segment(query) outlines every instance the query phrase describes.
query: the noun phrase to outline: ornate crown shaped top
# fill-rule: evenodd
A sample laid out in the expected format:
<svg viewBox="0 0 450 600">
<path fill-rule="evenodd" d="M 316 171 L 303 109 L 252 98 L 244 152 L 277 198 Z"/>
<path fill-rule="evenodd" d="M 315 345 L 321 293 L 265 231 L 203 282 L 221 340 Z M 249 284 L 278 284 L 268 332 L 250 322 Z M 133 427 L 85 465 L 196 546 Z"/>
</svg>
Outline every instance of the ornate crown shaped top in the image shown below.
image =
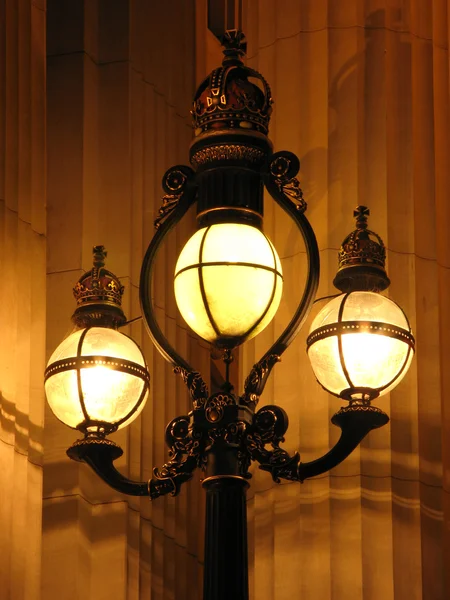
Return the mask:
<svg viewBox="0 0 450 600">
<path fill-rule="evenodd" d="M 238 30 L 231 30 L 226 32 L 223 38 L 224 54 L 222 66 L 212 72 L 200 85 L 195 96 L 192 110 L 193 124 L 196 136 L 213 132 L 234 129 L 254 130 L 267 136 L 270 117 L 272 110 L 271 106 L 273 102 L 269 85 L 260 73 L 244 65 L 241 59 L 245 54 L 246 48 L 245 34 Z"/>
<path fill-rule="evenodd" d="M 356 218 L 356 229 L 345 238 L 339 250 L 338 257 L 339 267 L 333 284 L 342 291 L 347 292 L 360 290 L 373 291 L 380 291 L 388 287 L 390 282 L 385 270 L 386 248 L 380 236 L 367 228 L 367 217 L 371 214 L 366 206 L 358 206 L 353 213 Z"/>
<path fill-rule="evenodd" d="M 349 234 L 344 240 L 338 253 L 339 269 L 349 266 L 369 265 L 385 269 L 386 251 L 385 246 L 379 235 L 367 229 L 367 218 L 370 214 L 370 210 L 364 206 L 358 206 L 353 213 L 356 218 L 356 229 Z"/>
<path fill-rule="evenodd" d="M 124 288 L 121 284 L 117 276 L 104 268 L 107 253 L 104 246 L 95 246 L 93 249 L 93 268 L 81 276 L 73 289 L 73 293 L 79 307 L 87 305 L 107 305 L 120 308 Z"/>
</svg>

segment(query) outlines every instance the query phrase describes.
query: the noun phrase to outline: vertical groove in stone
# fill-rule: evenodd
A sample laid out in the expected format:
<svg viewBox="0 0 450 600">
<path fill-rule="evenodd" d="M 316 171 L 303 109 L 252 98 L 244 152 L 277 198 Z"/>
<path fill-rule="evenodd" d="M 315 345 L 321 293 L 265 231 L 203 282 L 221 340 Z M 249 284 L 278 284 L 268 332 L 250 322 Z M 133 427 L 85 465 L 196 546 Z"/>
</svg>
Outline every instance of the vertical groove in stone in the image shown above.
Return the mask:
<svg viewBox="0 0 450 600">
<path fill-rule="evenodd" d="M 376 403 L 391 415 L 390 425 L 369 435 L 359 450 L 331 474 L 298 487 L 293 484 L 271 488 L 265 473 L 256 473 L 249 493 L 250 539 L 251 589 L 254 597 L 263 600 L 291 597 L 336 600 L 350 595 L 357 600 L 442 599 L 449 595 L 449 580 L 444 568 L 449 556 L 448 517 L 449 429 L 450 423 L 445 391 L 450 383 L 448 369 L 450 280 L 448 223 L 450 218 L 448 198 L 449 106 L 449 3 L 445 0 L 426 3 L 415 0 L 387 2 L 335 2 L 327 0 L 286 3 L 282 11 L 278 2 L 244 1 L 244 26 L 249 42 L 249 64 L 261 71 L 271 84 L 275 102 L 270 134 L 276 150 L 286 147 L 298 154 L 301 161 L 300 179 L 321 250 L 322 271 L 318 297 L 331 294 L 338 246 L 352 226 L 352 209 L 359 203 L 371 207 L 370 227 L 381 234 L 388 248 L 388 270 L 393 283 L 387 293 L 408 313 L 419 346 L 410 372 L 397 389 Z M 292 418 L 284 446 L 302 451 L 302 461 L 317 457 L 336 441 L 338 432 L 327 421 L 340 405 L 321 391 L 312 378 L 303 340 L 311 320 L 274 371 L 273 382 L 264 395 L 268 402 L 279 402 Z M 287 279 L 301 283 L 301 266 L 290 272 L 289 256 L 303 253 L 289 234 L 289 226 L 274 212 L 274 242 L 282 258 L 285 279 L 285 296 L 275 322 L 284 319 L 296 299 Z M 244 349 L 242 377 L 246 376 L 265 340 L 257 338 Z M 300 531 L 296 540 L 288 532 Z"/>
<path fill-rule="evenodd" d="M 0 5 L 0 264 L 0 278 L 5 292 L 0 308 L 2 324 L 2 342 L 0 350 L 0 470 L 2 474 L 0 497 L 0 550 L 4 559 L 0 569 L 0 587 L 2 597 L 35 600 L 40 598 L 41 518 L 42 508 L 42 455 L 44 399 L 42 385 L 45 351 L 45 178 L 36 176 L 35 167 L 45 155 L 45 140 L 43 134 L 45 119 L 45 20 L 41 18 L 41 11 L 28 0 L 4 0 Z"/>
</svg>

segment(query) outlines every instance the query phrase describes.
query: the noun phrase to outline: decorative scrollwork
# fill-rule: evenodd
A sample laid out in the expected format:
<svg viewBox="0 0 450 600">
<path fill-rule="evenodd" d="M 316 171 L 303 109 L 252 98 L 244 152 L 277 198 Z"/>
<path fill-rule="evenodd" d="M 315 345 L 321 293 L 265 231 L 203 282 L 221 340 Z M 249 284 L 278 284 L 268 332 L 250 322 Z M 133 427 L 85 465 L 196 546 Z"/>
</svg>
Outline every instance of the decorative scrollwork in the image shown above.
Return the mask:
<svg viewBox="0 0 450 600">
<path fill-rule="evenodd" d="M 246 444 L 247 450 L 252 460 L 256 460 L 260 465 L 260 469 L 270 472 L 274 481 L 279 484 L 281 478 L 292 480 L 298 480 L 298 465 L 300 461 L 300 456 L 297 452 L 292 456 L 278 445 L 284 441 L 284 435 L 288 427 L 288 418 L 286 413 L 281 407 L 270 405 L 264 407 L 255 415 L 253 425 L 245 440 Z M 271 443 L 272 450 L 265 449 L 265 445 Z"/>
<path fill-rule="evenodd" d="M 226 406 L 235 404 L 236 402 L 233 396 L 225 393 L 219 393 L 210 397 L 205 405 L 205 415 L 207 420 L 211 423 L 215 423 L 219 422 L 222 418 L 224 414 L 224 410 Z"/>
<path fill-rule="evenodd" d="M 242 144 L 220 144 L 198 150 L 191 158 L 191 163 L 196 167 L 197 167 L 217 161 L 244 160 L 252 164 L 261 164 L 264 160 L 264 152 L 256 148 Z"/>
<path fill-rule="evenodd" d="M 167 444 L 170 448 L 169 454 L 170 460 L 161 467 L 153 469 L 153 477 L 149 484 L 149 492 L 152 499 L 162 494 L 169 493 L 174 496 L 178 494 L 182 484 L 192 478 L 194 470 L 198 467 L 203 468 L 205 459 L 203 450 L 202 435 L 192 427 L 189 416 L 179 416 L 172 420 L 168 425 L 166 429 L 165 439 Z"/>
<path fill-rule="evenodd" d="M 189 178 L 193 175 L 193 170 L 186 166 L 175 166 L 168 170 L 165 174 L 162 181 L 162 186 L 166 194 L 162 197 L 163 202 L 158 211 L 158 215 L 154 222 L 155 229 L 159 228 L 164 220 L 171 214 L 176 207 L 185 189 L 186 184 Z"/>
<path fill-rule="evenodd" d="M 209 393 L 207 386 L 199 372 L 195 371 L 188 371 L 185 369 L 178 366 L 174 368 L 174 373 L 180 375 L 188 388 L 195 410 L 203 406 L 208 398 Z"/>
<path fill-rule="evenodd" d="M 269 171 L 279 190 L 287 196 L 295 205 L 297 210 L 302 213 L 306 210 L 307 205 L 303 197 L 303 193 L 298 180 L 296 177 L 300 167 L 300 163 L 297 156 L 292 153 L 286 151 L 282 151 L 275 154 L 271 157 L 271 161 L 269 167 Z"/>
<path fill-rule="evenodd" d="M 255 415 L 253 427 L 260 437 L 264 444 L 270 443 L 275 446 L 284 441 L 284 435 L 288 428 L 289 422 L 287 413 L 281 407 L 274 405 L 268 405 L 261 408 Z"/>
<path fill-rule="evenodd" d="M 259 397 L 266 381 L 273 367 L 281 358 L 277 355 L 271 355 L 255 364 L 246 379 L 244 386 L 244 394 L 240 397 L 240 401 L 246 405 L 256 407 L 259 400 Z"/>
<path fill-rule="evenodd" d="M 227 444 L 238 445 L 242 442 L 246 429 L 247 425 L 242 421 L 236 421 L 225 426 L 221 428 L 215 428 L 211 429 L 208 433 L 209 440 L 212 444 L 214 443 L 221 442 Z"/>
</svg>

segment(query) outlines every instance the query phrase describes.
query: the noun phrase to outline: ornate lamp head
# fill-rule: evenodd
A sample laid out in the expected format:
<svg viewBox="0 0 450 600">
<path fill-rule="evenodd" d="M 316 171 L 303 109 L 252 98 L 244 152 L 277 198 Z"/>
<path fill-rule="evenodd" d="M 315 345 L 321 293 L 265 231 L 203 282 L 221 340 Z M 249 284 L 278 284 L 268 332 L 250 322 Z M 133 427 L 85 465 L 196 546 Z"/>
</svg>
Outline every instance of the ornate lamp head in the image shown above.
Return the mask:
<svg viewBox="0 0 450 600">
<path fill-rule="evenodd" d="M 190 148 L 190 162 L 197 173 L 198 193 L 197 217 L 200 225 L 228 222 L 243 222 L 262 228 L 263 206 L 261 173 L 272 151 L 272 144 L 267 136 L 273 101 L 268 83 L 260 73 L 242 63 L 246 47 L 245 37 L 240 30 L 226 31 L 223 39 L 224 55 L 222 65 L 213 71 L 200 85 L 194 97 L 192 113 L 195 136 Z"/>
<path fill-rule="evenodd" d="M 356 229 L 349 234 L 344 240 L 338 254 L 339 267 L 333 283 L 339 289 L 344 292 L 357 291 L 381 291 L 389 287 L 390 281 L 385 270 L 386 251 L 384 243 L 378 234 L 367 228 L 367 217 L 371 214 L 366 206 L 358 206 L 353 214 L 356 219 Z"/>
<path fill-rule="evenodd" d="M 77 307 L 72 317 L 74 324 L 80 327 L 84 327 L 92 325 L 104 325 L 116 327 L 124 323 L 126 318 L 122 310 L 121 305 L 124 288 L 116 275 L 104 268 L 107 252 L 104 246 L 94 246 L 93 251 L 93 268 L 82 275 L 72 290 L 77 303 Z"/>
<path fill-rule="evenodd" d="M 370 404 L 371 400 L 394 389 L 405 375 L 411 363 L 415 348 L 415 343 L 410 324 L 404 312 L 396 303 L 376 292 L 386 289 L 390 282 L 385 270 L 385 245 L 377 234 L 367 229 L 368 207 L 358 206 L 353 213 L 356 218 L 356 229 L 346 237 L 339 251 L 339 268 L 333 284 L 344 293 L 326 304 L 313 321 L 307 341 L 308 353 L 317 379 L 324 389 L 332 394 L 346 399 L 352 404 Z"/>
</svg>

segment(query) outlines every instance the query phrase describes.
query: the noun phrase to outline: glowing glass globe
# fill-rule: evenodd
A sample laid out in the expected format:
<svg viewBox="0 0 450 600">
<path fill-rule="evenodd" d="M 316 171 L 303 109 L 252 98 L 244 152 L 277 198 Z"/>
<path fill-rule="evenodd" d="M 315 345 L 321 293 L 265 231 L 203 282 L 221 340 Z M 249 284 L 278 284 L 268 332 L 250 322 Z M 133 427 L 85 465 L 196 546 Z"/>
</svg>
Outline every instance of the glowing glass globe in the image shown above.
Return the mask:
<svg viewBox="0 0 450 600">
<path fill-rule="evenodd" d="M 343 294 L 332 300 L 321 310 L 312 323 L 307 342 L 309 358 L 317 380 L 330 393 L 348 399 L 371 399 L 389 392 L 400 382 L 409 368 L 414 352 L 414 340 L 408 320 L 400 307 L 389 299 L 377 293 L 360 291 L 347 294 Z"/>
<path fill-rule="evenodd" d="M 57 418 L 70 427 L 77 429 L 85 433 L 92 432 L 110 433 L 131 423 L 141 412 L 147 399 L 149 387 L 149 376 L 142 352 L 134 341 L 116 330 L 104 327 L 92 327 L 75 331 L 61 343 L 51 356 L 45 374 L 45 390 L 50 407 Z"/>
<path fill-rule="evenodd" d="M 273 318 L 280 303 L 283 282 L 281 264 L 277 253 L 272 243 L 260 230 L 250 225 L 231 223 L 224 223 L 202 228 L 191 237 L 182 250 L 175 268 L 175 294 L 178 307 L 185 321 L 200 337 L 220 347 L 231 348 L 254 336 L 265 328 Z"/>
</svg>

